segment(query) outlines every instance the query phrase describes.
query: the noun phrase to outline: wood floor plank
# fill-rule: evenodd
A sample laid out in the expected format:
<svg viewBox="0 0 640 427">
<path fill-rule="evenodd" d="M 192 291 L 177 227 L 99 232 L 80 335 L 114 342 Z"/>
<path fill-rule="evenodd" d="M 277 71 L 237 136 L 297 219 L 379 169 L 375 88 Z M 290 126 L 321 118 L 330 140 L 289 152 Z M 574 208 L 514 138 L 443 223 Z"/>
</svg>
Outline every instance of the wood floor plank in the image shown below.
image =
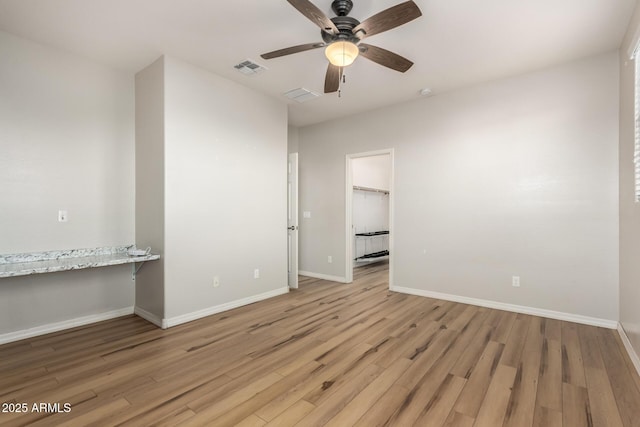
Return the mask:
<svg viewBox="0 0 640 427">
<path fill-rule="evenodd" d="M 534 417 L 535 407 L 538 390 L 538 383 L 542 348 L 543 344 L 544 323 L 542 318 L 536 317 L 532 317 L 527 334 L 519 362 L 517 363 L 516 374 L 503 425 L 506 427 L 521 427 L 530 426 Z"/>
<path fill-rule="evenodd" d="M 68 414 L 63 413 L 32 411 L 31 408 L 27 413 L 4 413 L 0 414 L 0 423 L 3 427 L 22 426 L 28 425 L 29 426 L 39 425 L 44 426 L 51 425 L 55 425 L 69 418 Z M 86 402 L 98 398 L 92 391 L 88 390 L 74 396 L 72 396 L 63 403 L 70 403 L 72 409 Z M 28 404 L 30 409 L 34 403 L 39 403 L 34 401 L 22 401 Z"/>
<path fill-rule="evenodd" d="M 237 391 L 229 395 L 209 404 L 202 406 L 200 400 L 186 405 L 197 413 L 195 415 L 182 424 L 184 425 L 200 425 L 212 423 L 235 407 L 245 402 L 277 382 L 282 380 L 282 376 L 273 372 L 256 380 Z"/>
<path fill-rule="evenodd" d="M 250 415 L 273 399 L 273 397 L 281 394 L 294 387 L 314 372 L 321 365 L 315 361 L 310 363 L 301 369 L 289 375 L 270 385 L 266 388 L 257 392 L 250 398 L 239 404 L 237 404 L 230 408 L 226 409 L 215 418 L 216 425 L 221 426 L 233 426 Z M 208 407 L 206 411 L 212 411 Z"/>
<path fill-rule="evenodd" d="M 408 388 L 413 388 L 420 380 L 431 368 L 455 341 L 458 335 L 455 331 L 451 331 L 446 329 L 438 329 L 436 334 L 418 342 L 419 346 L 407 354 L 408 358 L 414 362 L 398 380 L 398 384 Z"/>
<path fill-rule="evenodd" d="M 536 406 L 534 416 L 533 423 L 533 427 L 563 427 L 563 415 L 562 410 L 555 410 L 542 406 Z"/>
<path fill-rule="evenodd" d="M 507 409 L 512 392 L 512 388 L 516 375 L 517 369 L 510 366 L 500 364 L 497 368 L 487 391 L 482 405 L 474 423 L 474 427 L 493 427 L 502 425 Z"/>
<path fill-rule="evenodd" d="M 454 366 L 451 370 L 452 374 L 463 378 L 468 379 L 470 376 L 491 338 L 491 328 L 487 325 L 483 325 L 482 324 L 472 341 L 461 356 L 456 362 Z"/>
<path fill-rule="evenodd" d="M 160 415 L 165 411 L 158 410 L 153 412 L 153 418 L 149 418 L 148 422 L 143 419 L 137 419 L 136 422 L 124 422 L 121 426 L 133 427 L 141 425 L 147 425 L 155 427 L 174 426 L 184 422 L 195 415 L 195 412 L 185 406 L 181 406 L 166 412 L 164 416 Z M 94 427 L 99 427 L 105 423 L 101 419 Z"/>
<path fill-rule="evenodd" d="M 454 411 L 468 416 L 475 419 L 479 411 L 490 383 L 496 370 L 504 348 L 504 344 L 492 341 L 490 341 L 487 345 L 469 379 L 462 391 L 458 400 L 454 408 Z"/>
<path fill-rule="evenodd" d="M 389 419 L 390 425 L 407 425 L 413 423 L 418 423 L 418 419 L 426 417 L 426 412 L 431 411 L 431 406 L 436 406 L 442 394 L 448 391 L 449 383 L 456 383 L 457 379 L 451 377 L 450 372 L 460 357 L 469 347 L 478 330 L 483 327 L 481 320 L 484 318 L 484 313 L 478 313 L 476 323 L 463 327 L 461 331 L 447 330 L 442 332 L 444 338 L 450 338 L 442 341 L 448 343 L 443 352 L 432 363 L 425 365 L 429 368 L 424 375 L 416 381 L 409 384 L 413 386 L 409 393 Z M 420 373 L 425 370 L 421 367 L 416 373 Z M 395 384 L 399 384 L 404 377 L 404 375 Z"/>
<path fill-rule="evenodd" d="M 339 412 L 324 425 L 328 426 L 339 427 L 353 425 L 375 404 L 377 400 L 383 396 L 391 387 L 397 379 L 412 363 L 409 359 L 400 360 L 391 367 L 385 370 L 373 381 L 367 386 Z"/>
<path fill-rule="evenodd" d="M 266 425 L 266 422 L 255 415 L 253 415 L 253 414 L 241 421 L 234 425 L 237 427 L 262 427 Z"/>
<path fill-rule="evenodd" d="M 273 397 L 271 401 L 256 411 L 257 416 L 270 422 L 305 396 L 316 390 L 320 390 L 334 385 L 336 378 L 340 378 L 340 373 L 345 371 L 368 351 L 371 347 L 368 344 L 362 343 L 345 353 L 338 353 L 335 362 L 324 365 L 294 387 L 285 392 Z"/>
<path fill-rule="evenodd" d="M 393 385 L 386 394 L 385 394 L 377 401 L 375 405 L 366 412 L 354 425 L 358 427 L 376 427 L 393 425 L 390 422 L 390 418 L 406 398 L 409 394 L 409 390 L 401 386 Z"/>
<path fill-rule="evenodd" d="M 398 358 L 405 358 L 411 360 L 420 354 L 418 349 L 422 347 L 426 349 L 426 346 L 432 342 L 440 331 L 440 325 L 436 322 L 431 321 L 418 324 L 414 323 L 406 333 L 393 340 L 396 344 L 389 347 L 386 352 L 381 352 L 376 359 L 375 363 L 383 367 L 390 367 Z"/>
<path fill-rule="evenodd" d="M 564 322 L 561 329 L 562 333 L 563 382 L 572 384 L 578 387 L 586 388 L 586 381 L 584 375 L 584 368 L 581 350 L 577 330 L 577 325 L 573 323 Z"/>
<path fill-rule="evenodd" d="M 619 333 L 615 334 L 615 340 L 617 343 L 619 352 L 624 355 L 627 355 L 627 350 L 625 346 Z M 630 372 L 637 372 L 634 364 L 630 357 L 624 357 L 627 367 Z M 640 375 L 632 375 L 632 378 L 635 384 L 637 389 L 640 390 Z M 624 332 L 624 325 L 618 326 L 622 328 Z"/>
<path fill-rule="evenodd" d="M 511 331 L 517 317 L 517 313 L 507 312 L 501 312 L 501 316 L 499 322 L 496 326 L 493 332 L 492 336 L 492 340 L 501 343 L 506 343 Z"/>
<path fill-rule="evenodd" d="M 70 413 L 0 413 L 0 426 L 110 425 L 137 426 L 213 425 L 268 426 L 316 425 L 351 426 L 459 426 L 486 425 L 524 427 L 638 426 L 640 421 L 640 379 L 615 331 L 389 291 L 388 287 L 388 263 L 375 263 L 355 270 L 353 285 L 300 277 L 300 288 L 277 297 L 163 330 L 137 317 L 128 316 L 0 346 L 0 402 L 69 402 L 72 409 Z"/>
<path fill-rule="evenodd" d="M 634 372 L 629 370 L 629 365 L 625 363 L 623 355 L 620 353 L 620 349 L 617 345 L 615 336 L 610 331 L 599 328 L 595 328 L 592 333 L 597 334 L 600 352 L 603 360 L 619 412 L 620 416 L 625 427 L 629 426 L 636 427 L 640 426 L 640 407 L 637 400 L 640 399 L 640 391 L 635 385 L 636 383 L 633 378 Z"/>
<path fill-rule="evenodd" d="M 580 426 L 591 427 L 593 426 L 587 390 L 583 387 L 564 382 L 563 385 L 563 409 L 562 413 L 563 417 L 563 426 Z"/>
<path fill-rule="evenodd" d="M 507 366 L 516 367 L 520 359 L 528 333 L 532 318 L 529 316 L 518 314 L 505 344 L 504 350 L 501 358 L 500 363 Z"/>
<path fill-rule="evenodd" d="M 428 410 L 429 403 L 434 404 L 440 394 L 446 390 L 449 382 L 454 381 L 448 372 L 455 361 L 459 352 L 454 350 L 449 352 L 455 345 L 464 342 L 461 340 L 455 343 L 451 340 L 451 345 L 431 364 L 425 374 L 413 383 L 409 384 L 400 382 L 405 376 L 403 375 L 397 383 L 411 385 L 410 393 L 390 418 L 390 425 L 411 425 Z M 443 338 L 447 339 L 455 339 L 455 331 L 443 331 Z M 418 372 L 422 372 L 421 368 Z"/>
<path fill-rule="evenodd" d="M 585 376 L 593 423 L 594 427 L 622 427 L 623 423 L 616 402 L 616 398 L 613 392 L 599 348 L 598 338 L 593 327 L 578 326 L 578 332 L 580 340 L 585 372 Z"/>
<path fill-rule="evenodd" d="M 325 394 L 313 404 L 317 407 L 299 421 L 298 425 L 304 426 L 313 425 L 325 425 L 328 421 L 345 408 L 358 394 L 379 377 L 383 369 L 373 364 L 367 366 L 355 376 L 351 378 L 349 382 L 337 387 L 332 387 L 333 393 L 329 394 Z M 304 400 L 309 401 L 305 398 Z"/>
<path fill-rule="evenodd" d="M 475 419 L 467 416 L 458 412 L 453 411 L 448 418 L 445 423 L 443 427 L 472 427 L 475 421 Z"/>
<path fill-rule="evenodd" d="M 438 427 L 444 425 L 452 409 L 467 381 L 466 379 L 449 374 L 432 397 L 426 404 L 414 424 L 419 426 L 430 427 Z"/>
<path fill-rule="evenodd" d="M 81 405 L 77 406 L 73 409 L 76 413 L 72 419 L 55 425 L 62 427 L 86 427 L 96 422 L 95 420 L 103 417 L 114 411 L 130 406 L 129 402 L 122 398 L 113 400 L 104 402 L 95 401 L 97 404 L 90 404 L 88 410 L 84 410 Z M 78 412 L 84 412 L 79 416 Z"/>
<path fill-rule="evenodd" d="M 537 393 L 536 402 L 536 407 L 551 410 L 561 414 L 562 412 L 562 392 L 563 364 L 562 347 L 560 337 L 560 323 L 557 330 L 546 327 L 541 350 L 541 357 L 538 384 L 538 388 L 541 392 Z M 541 410 L 540 414 L 547 414 L 548 411 Z M 549 325 L 548 321 L 544 324 Z"/>
<path fill-rule="evenodd" d="M 304 400 L 298 400 L 297 402 L 266 424 L 269 427 L 283 427 L 292 426 L 296 424 L 316 407 L 314 405 Z"/>
</svg>

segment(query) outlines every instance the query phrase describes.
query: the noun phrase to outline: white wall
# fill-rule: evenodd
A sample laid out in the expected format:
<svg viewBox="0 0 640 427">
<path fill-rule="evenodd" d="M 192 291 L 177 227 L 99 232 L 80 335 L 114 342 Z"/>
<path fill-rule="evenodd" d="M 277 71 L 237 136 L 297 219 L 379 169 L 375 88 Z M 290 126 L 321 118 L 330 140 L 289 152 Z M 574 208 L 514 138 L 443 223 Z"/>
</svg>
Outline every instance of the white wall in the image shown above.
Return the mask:
<svg viewBox="0 0 640 427">
<path fill-rule="evenodd" d="M 635 350 L 636 354 L 640 354 L 640 203 L 634 202 L 634 166 L 633 162 L 634 142 L 634 61 L 629 60 L 628 50 L 632 43 L 633 36 L 640 25 L 640 7 L 637 7 L 620 50 L 620 151 L 619 155 L 620 183 L 620 321 Z"/>
<path fill-rule="evenodd" d="M 287 290 L 286 228 L 287 149 L 287 112 L 286 105 L 201 69 L 171 58 L 165 59 L 165 317 L 172 318 L 277 290 Z M 213 276 L 220 276 L 220 287 L 213 288 Z M 260 269 L 260 279 L 253 279 L 255 268 Z"/>
<path fill-rule="evenodd" d="M 336 276 L 344 276 L 344 156 L 348 154 L 395 147 L 394 285 L 613 320 L 618 320 L 618 60 L 615 52 L 553 68 L 460 90 L 409 103 L 300 129 L 301 211 L 312 211 L 312 218 L 303 219 L 300 236 L 301 270 Z M 511 275 L 521 275 L 521 288 L 511 287 Z M 333 255 L 333 264 L 326 263 L 327 255 Z"/>
<path fill-rule="evenodd" d="M 294 153 L 298 152 L 299 136 L 299 129 L 296 127 L 292 126 L 288 126 L 288 153 Z"/>
<path fill-rule="evenodd" d="M 0 253 L 11 253 L 130 244 L 134 241 L 134 114 L 133 76 L 112 70 L 79 57 L 0 32 Z M 57 273 L 0 280 L 0 334 L 133 306 L 134 290 L 130 269 L 125 266 L 95 269 L 79 272 Z M 58 209 L 68 209 L 68 223 L 57 223 Z"/>
<path fill-rule="evenodd" d="M 352 159 L 352 175 L 353 185 L 389 191 L 390 187 L 390 155 L 380 155 L 361 157 Z"/>
</svg>

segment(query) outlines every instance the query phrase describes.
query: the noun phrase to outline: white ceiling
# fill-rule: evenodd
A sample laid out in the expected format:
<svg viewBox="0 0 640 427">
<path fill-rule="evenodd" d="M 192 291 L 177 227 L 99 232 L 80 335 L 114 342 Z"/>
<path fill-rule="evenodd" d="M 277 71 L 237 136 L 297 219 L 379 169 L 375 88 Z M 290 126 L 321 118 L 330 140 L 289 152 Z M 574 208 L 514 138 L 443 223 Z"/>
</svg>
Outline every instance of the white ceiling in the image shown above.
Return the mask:
<svg viewBox="0 0 640 427">
<path fill-rule="evenodd" d="M 266 61 L 259 57 L 261 53 L 300 44 L 321 41 L 320 30 L 284 0 L 0 0 L 0 30 L 79 54 L 119 69 L 136 72 L 163 54 L 177 57 L 288 103 L 290 123 L 298 127 L 418 98 L 420 89 L 428 87 L 436 94 L 480 82 L 517 74 L 616 49 L 620 44 L 637 0 L 415 0 L 423 13 L 422 17 L 396 29 L 367 38 L 367 42 L 395 52 L 413 61 L 415 65 L 404 75 L 359 57 L 346 71 L 347 82 L 343 87 L 341 99 L 332 93 L 300 105 L 283 97 L 282 93 L 300 86 L 322 94 L 327 63 L 322 48 Z M 362 20 L 403 0 L 354 0 L 355 4 L 350 16 Z M 246 59 L 251 59 L 267 67 L 269 71 L 253 76 L 246 76 L 234 70 L 233 65 Z M 330 0 L 311 0 L 331 18 Z"/>
</svg>

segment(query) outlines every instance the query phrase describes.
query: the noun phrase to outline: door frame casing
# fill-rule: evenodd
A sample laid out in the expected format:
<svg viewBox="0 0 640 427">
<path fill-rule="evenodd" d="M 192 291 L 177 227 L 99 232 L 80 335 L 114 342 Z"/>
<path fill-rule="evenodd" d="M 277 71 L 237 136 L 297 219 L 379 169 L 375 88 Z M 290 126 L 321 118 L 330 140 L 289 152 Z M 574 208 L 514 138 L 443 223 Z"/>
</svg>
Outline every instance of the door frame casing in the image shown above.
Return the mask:
<svg viewBox="0 0 640 427">
<path fill-rule="evenodd" d="M 287 195 L 287 227 L 292 226 L 296 227 L 293 231 L 288 229 L 287 232 L 288 239 L 287 240 L 287 284 L 290 289 L 298 289 L 298 280 L 299 262 L 298 258 L 299 252 L 299 224 L 298 209 L 299 205 L 298 194 L 299 181 L 298 172 L 299 155 L 296 151 L 295 153 L 288 153 L 287 164 L 287 184 L 288 188 Z M 292 163 L 295 163 L 295 174 L 292 173 Z M 294 174 L 295 182 L 289 182 Z M 295 241 L 292 250 L 291 240 Z M 291 272 L 294 271 L 293 278 Z"/>
<path fill-rule="evenodd" d="M 352 229 L 353 215 L 353 170 L 352 161 L 357 158 L 368 157 L 383 155 L 389 155 L 389 251 L 389 287 L 393 287 L 394 257 L 394 194 L 395 196 L 394 185 L 395 174 L 394 171 L 394 148 L 390 148 L 373 151 L 349 154 L 345 155 L 345 258 L 345 278 L 346 283 L 353 283 L 353 233 Z"/>
</svg>

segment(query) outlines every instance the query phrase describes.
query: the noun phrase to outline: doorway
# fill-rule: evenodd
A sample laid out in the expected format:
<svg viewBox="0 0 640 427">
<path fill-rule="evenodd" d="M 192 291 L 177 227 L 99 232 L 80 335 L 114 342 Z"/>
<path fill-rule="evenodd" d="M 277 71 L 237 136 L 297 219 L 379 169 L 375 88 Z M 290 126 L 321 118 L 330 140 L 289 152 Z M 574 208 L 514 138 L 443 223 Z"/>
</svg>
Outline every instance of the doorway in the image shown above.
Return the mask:
<svg viewBox="0 0 640 427">
<path fill-rule="evenodd" d="M 392 286 L 394 253 L 393 248 L 393 180 L 394 176 L 393 167 L 394 149 L 381 150 L 347 155 L 346 160 L 345 216 L 346 232 L 345 250 L 346 256 L 345 264 L 346 268 L 345 275 L 347 284 L 353 282 L 354 268 L 375 264 L 380 265 L 388 262 L 389 274 L 389 285 Z"/>
</svg>

